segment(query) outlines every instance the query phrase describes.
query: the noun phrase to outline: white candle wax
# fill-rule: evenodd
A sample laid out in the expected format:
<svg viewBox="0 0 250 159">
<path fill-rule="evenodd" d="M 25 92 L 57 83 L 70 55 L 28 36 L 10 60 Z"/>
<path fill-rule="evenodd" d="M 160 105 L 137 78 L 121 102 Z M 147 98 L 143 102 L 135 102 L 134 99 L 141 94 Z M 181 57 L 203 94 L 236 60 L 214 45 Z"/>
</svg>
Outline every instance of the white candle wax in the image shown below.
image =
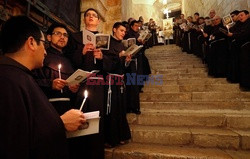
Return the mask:
<svg viewBox="0 0 250 159">
<path fill-rule="evenodd" d="M 88 93 L 86 89 L 84 92 L 84 98 L 79 110 L 81 111 L 83 107 L 88 96 Z"/>
<path fill-rule="evenodd" d="M 60 80 L 61 78 L 61 73 L 60 68 L 61 70 L 61 64 L 58 65 L 59 78 Z"/>
</svg>

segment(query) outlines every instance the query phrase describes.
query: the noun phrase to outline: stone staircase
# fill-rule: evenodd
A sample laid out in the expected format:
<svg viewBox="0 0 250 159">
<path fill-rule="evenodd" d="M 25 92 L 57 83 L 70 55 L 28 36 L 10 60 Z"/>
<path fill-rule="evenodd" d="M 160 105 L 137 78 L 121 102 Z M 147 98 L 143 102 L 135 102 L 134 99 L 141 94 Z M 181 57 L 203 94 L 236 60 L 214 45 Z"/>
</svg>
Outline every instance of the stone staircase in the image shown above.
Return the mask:
<svg viewBox="0 0 250 159">
<path fill-rule="evenodd" d="M 162 75 L 162 85 L 158 85 L 147 83 L 144 88 L 144 93 L 140 94 L 141 106 L 142 115 L 128 114 L 128 118 L 132 134 L 132 138 L 129 144 L 105 150 L 106 159 L 250 159 L 250 92 L 241 92 L 238 84 L 230 84 L 223 78 L 216 78 L 208 77 L 206 67 L 198 58 L 191 54 L 183 53 L 176 45 L 168 45 L 166 46 L 156 46 L 147 50 L 146 54 L 150 62 L 152 71 L 152 75 Z"/>
</svg>

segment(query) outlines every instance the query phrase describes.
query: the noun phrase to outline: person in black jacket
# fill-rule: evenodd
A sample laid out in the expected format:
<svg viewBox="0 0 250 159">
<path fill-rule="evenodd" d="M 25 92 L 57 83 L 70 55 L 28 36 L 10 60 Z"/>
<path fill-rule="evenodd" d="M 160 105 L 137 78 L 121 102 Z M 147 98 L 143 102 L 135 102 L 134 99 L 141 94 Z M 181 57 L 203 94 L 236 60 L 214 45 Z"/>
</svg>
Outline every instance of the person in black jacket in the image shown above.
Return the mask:
<svg viewBox="0 0 250 159">
<path fill-rule="evenodd" d="M 0 79 L 1 83 L 0 98 L 0 114 L 1 118 L 0 122 L 1 128 L 0 135 L 2 139 L 0 143 L 0 159 L 13 159 L 17 158 L 34 159 L 54 158 L 55 159 L 68 159 L 68 152 L 66 142 L 65 130 L 74 131 L 84 124 L 86 121 L 82 112 L 78 110 L 72 110 L 60 116 L 49 102 L 47 98 L 32 77 L 32 70 L 37 69 L 43 66 L 43 61 L 46 55 L 45 46 L 45 39 L 43 34 L 35 23 L 32 22 L 28 17 L 22 16 L 15 16 L 7 20 L 2 29 L 2 43 L 4 55 L 0 57 Z"/>
<path fill-rule="evenodd" d="M 103 61 L 105 57 L 103 55 L 102 50 L 95 48 L 93 44 L 89 43 L 83 44 L 82 32 L 78 32 L 73 34 L 73 39 L 74 49 L 75 49 L 70 57 L 74 67 L 77 69 L 81 69 L 87 71 L 99 70 L 99 73 L 94 77 L 88 78 L 87 82 L 80 86 L 78 93 L 77 92 L 76 106 L 80 107 L 81 103 L 82 103 L 84 91 L 87 90 L 88 92 L 88 97 L 85 104 L 83 108 L 83 112 L 100 111 L 99 133 L 86 136 L 82 140 L 85 144 L 81 149 L 84 155 L 88 159 L 104 159 L 104 115 L 105 111 L 104 104 L 104 86 L 102 83 L 104 82 L 103 75 Z M 97 10 L 93 8 L 89 8 L 84 12 L 84 16 L 85 28 L 83 28 L 95 34 L 98 34 L 98 28 L 100 21 L 100 16 Z"/>
<path fill-rule="evenodd" d="M 126 116 L 126 96 L 125 80 L 124 74 L 126 68 L 131 60 L 131 55 L 125 55 L 124 53 L 126 49 L 122 42 L 124 36 L 126 32 L 126 26 L 121 22 L 116 22 L 113 26 L 113 36 L 111 36 L 109 50 L 103 52 L 106 57 L 107 55 L 107 60 L 104 60 L 104 69 L 108 74 L 106 78 L 109 84 L 106 87 L 107 101 L 107 106 L 105 118 L 105 147 L 113 147 L 122 144 L 126 143 L 131 137 L 130 129 L 128 123 Z"/>
</svg>

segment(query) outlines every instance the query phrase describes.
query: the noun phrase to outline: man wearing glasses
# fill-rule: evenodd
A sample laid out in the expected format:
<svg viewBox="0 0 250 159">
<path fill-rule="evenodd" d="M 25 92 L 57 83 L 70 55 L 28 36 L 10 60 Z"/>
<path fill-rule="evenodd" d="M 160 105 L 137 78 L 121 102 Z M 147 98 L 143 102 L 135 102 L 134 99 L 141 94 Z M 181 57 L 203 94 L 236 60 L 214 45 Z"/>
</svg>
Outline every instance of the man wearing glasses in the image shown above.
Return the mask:
<svg viewBox="0 0 250 159">
<path fill-rule="evenodd" d="M 77 32 L 79 33 L 74 34 L 75 46 L 76 49 L 71 57 L 72 61 L 74 65 L 78 70 L 78 68 L 86 71 L 100 70 L 96 77 L 90 77 L 89 80 L 94 83 L 99 83 L 94 85 L 88 85 L 87 81 L 85 85 L 81 85 L 77 96 L 77 104 L 80 108 L 81 103 L 82 103 L 84 91 L 87 90 L 89 95 L 88 94 L 88 99 L 83 108 L 83 112 L 100 111 L 99 133 L 90 135 L 84 136 L 82 142 L 85 143 L 85 147 L 80 147 L 83 154 L 85 158 L 90 159 L 104 159 L 104 134 L 103 130 L 104 120 L 104 85 L 100 83 L 104 82 L 103 75 L 103 61 L 105 57 L 100 49 L 96 49 L 91 43 L 83 44 L 82 32 Z M 98 28 L 100 21 L 100 16 L 97 10 L 93 8 L 88 8 L 84 13 L 84 17 L 85 29 L 95 34 L 99 33 Z"/>
<path fill-rule="evenodd" d="M 80 109 L 75 107 L 74 108 L 75 102 L 76 92 L 78 91 L 79 85 L 68 86 L 66 80 L 70 75 L 74 73 L 75 70 L 72 65 L 69 59 L 70 53 L 68 48 L 69 34 L 65 25 L 56 23 L 54 23 L 48 28 L 47 33 L 47 38 L 49 45 L 47 49 L 46 48 L 47 54 L 44 61 L 44 65 L 42 69 L 36 70 L 34 71 L 34 75 L 37 82 L 47 96 L 50 102 L 54 107 L 57 111 L 59 115 L 62 115 L 73 109 Z M 80 155 L 81 155 L 81 151 L 76 150 L 82 146 L 80 140 L 77 138 L 71 138 L 67 140 L 68 142 L 69 154 L 71 159 L 73 159 Z"/>
</svg>

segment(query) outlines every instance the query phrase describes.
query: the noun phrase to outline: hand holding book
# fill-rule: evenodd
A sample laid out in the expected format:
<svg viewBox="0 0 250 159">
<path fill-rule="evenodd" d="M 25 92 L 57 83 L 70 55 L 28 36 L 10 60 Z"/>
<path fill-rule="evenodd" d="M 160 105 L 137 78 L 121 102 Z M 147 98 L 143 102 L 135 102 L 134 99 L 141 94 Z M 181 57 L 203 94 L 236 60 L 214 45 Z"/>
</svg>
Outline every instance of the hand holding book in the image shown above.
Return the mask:
<svg viewBox="0 0 250 159">
<path fill-rule="evenodd" d="M 122 56 L 129 56 L 127 55 L 135 56 L 140 50 L 143 46 L 144 45 L 137 46 L 139 45 L 134 44 L 128 48 L 125 52 L 125 53 L 122 54 Z"/>
<path fill-rule="evenodd" d="M 85 45 L 89 43 L 93 45 L 94 47 L 95 48 L 104 50 L 108 50 L 109 48 L 110 39 L 110 35 L 106 34 L 95 34 L 85 29 L 84 29 L 82 33 L 83 34 L 82 38 L 83 36 L 83 44 L 85 44 Z"/>
</svg>

